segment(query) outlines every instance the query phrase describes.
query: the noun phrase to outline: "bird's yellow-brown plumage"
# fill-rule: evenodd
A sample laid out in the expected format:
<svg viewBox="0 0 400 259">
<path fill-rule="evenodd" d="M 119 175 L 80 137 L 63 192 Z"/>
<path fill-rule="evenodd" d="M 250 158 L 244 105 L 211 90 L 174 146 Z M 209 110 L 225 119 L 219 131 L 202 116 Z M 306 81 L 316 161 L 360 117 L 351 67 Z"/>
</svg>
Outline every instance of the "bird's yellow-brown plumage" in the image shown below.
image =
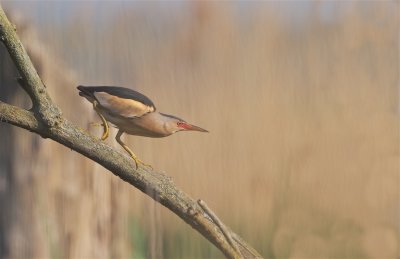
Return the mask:
<svg viewBox="0 0 400 259">
<path fill-rule="evenodd" d="M 153 106 L 149 106 L 141 102 L 132 99 L 128 99 L 112 95 L 108 93 L 104 92 L 95 92 L 94 95 L 99 104 L 106 109 L 120 116 L 129 118 L 140 117 L 147 113 L 156 111 Z"/>
</svg>

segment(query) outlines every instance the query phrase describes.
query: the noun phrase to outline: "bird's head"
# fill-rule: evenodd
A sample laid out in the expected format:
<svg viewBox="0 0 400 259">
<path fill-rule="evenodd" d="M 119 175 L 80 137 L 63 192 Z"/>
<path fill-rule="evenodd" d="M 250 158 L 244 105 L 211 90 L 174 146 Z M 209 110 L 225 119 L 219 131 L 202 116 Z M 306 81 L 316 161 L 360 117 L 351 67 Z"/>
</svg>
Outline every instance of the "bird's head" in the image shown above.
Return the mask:
<svg viewBox="0 0 400 259">
<path fill-rule="evenodd" d="M 167 120 L 165 124 L 165 126 L 168 132 L 171 132 L 171 134 L 181 131 L 191 131 L 208 132 L 208 131 L 204 129 L 194 125 L 190 124 L 183 120 L 177 117 L 171 115 L 161 114 L 167 118 Z"/>
</svg>

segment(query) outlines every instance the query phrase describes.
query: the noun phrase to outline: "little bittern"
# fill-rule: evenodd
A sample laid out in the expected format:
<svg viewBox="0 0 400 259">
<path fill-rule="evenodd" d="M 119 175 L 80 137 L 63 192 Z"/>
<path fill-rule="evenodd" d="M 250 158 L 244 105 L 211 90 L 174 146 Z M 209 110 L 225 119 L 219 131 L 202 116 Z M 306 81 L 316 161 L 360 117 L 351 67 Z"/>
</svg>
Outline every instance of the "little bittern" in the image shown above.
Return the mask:
<svg viewBox="0 0 400 259">
<path fill-rule="evenodd" d="M 135 161 L 137 168 L 139 164 L 147 165 L 140 161 L 127 145 L 122 142 L 121 137 L 122 133 L 154 138 L 165 137 L 180 131 L 192 131 L 209 132 L 206 130 L 188 123 L 177 117 L 157 112 L 154 104 L 148 97 L 136 91 L 127 88 L 107 86 L 78 86 L 79 94 L 93 104 L 93 107 L 101 119 L 104 130 L 101 139 L 104 140 L 109 136 L 109 127 L 107 121 L 115 125 L 119 130 L 116 136 L 117 141 L 129 154 Z"/>
</svg>

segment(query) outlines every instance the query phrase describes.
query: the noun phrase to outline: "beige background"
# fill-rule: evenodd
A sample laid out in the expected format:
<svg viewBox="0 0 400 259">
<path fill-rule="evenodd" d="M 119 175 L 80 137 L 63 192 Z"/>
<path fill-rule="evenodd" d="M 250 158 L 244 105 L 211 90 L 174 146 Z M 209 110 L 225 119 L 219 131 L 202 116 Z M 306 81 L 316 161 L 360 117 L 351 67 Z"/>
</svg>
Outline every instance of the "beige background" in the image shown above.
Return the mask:
<svg viewBox="0 0 400 259">
<path fill-rule="evenodd" d="M 210 134 L 182 133 L 163 139 L 151 139 L 129 136 L 124 137 L 141 159 L 171 176 L 180 187 L 194 197 L 206 200 L 225 222 L 267 257 L 282 258 L 395 258 L 399 256 L 400 229 L 399 154 L 399 90 L 398 85 L 399 7 L 397 2 L 338 2 L 318 2 L 170 2 L 96 2 L 56 3 L 32 2 L 2 3 L 7 7 L 51 94 L 69 119 L 100 136 L 100 129 L 90 128 L 87 123 L 98 120 L 88 103 L 77 95 L 76 85 L 119 85 L 138 90 L 150 97 L 160 111 L 178 116 L 209 130 Z M 171 213 L 90 161 L 57 144 L 4 124 L 0 124 L 0 258 L 214 258 L 223 256 Z M 30 106 L 12 80 L 16 74 L 3 52 L 1 56 L 0 100 Z M 119 148 L 112 137 L 106 141 Z"/>
</svg>

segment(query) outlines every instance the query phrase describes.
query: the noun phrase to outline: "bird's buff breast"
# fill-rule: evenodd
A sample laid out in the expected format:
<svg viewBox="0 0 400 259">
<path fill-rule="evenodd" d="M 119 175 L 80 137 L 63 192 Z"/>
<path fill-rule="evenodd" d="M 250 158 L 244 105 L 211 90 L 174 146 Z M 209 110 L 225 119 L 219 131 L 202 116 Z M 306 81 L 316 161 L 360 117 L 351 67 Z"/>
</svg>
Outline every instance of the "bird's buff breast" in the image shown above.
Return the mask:
<svg viewBox="0 0 400 259">
<path fill-rule="evenodd" d="M 102 113 L 106 120 L 110 122 L 124 132 L 131 135 L 135 135 L 147 137 L 157 138 L 169 136 L 170 134 L 164 130 L 164 125 L 156 122 L 152 118 L 152 114 L 150 113 L 138 118 L 129 118 L 123 117 L 116 115 L 111 114 L 105 111 L 102 112 Z"/>
</svg>

